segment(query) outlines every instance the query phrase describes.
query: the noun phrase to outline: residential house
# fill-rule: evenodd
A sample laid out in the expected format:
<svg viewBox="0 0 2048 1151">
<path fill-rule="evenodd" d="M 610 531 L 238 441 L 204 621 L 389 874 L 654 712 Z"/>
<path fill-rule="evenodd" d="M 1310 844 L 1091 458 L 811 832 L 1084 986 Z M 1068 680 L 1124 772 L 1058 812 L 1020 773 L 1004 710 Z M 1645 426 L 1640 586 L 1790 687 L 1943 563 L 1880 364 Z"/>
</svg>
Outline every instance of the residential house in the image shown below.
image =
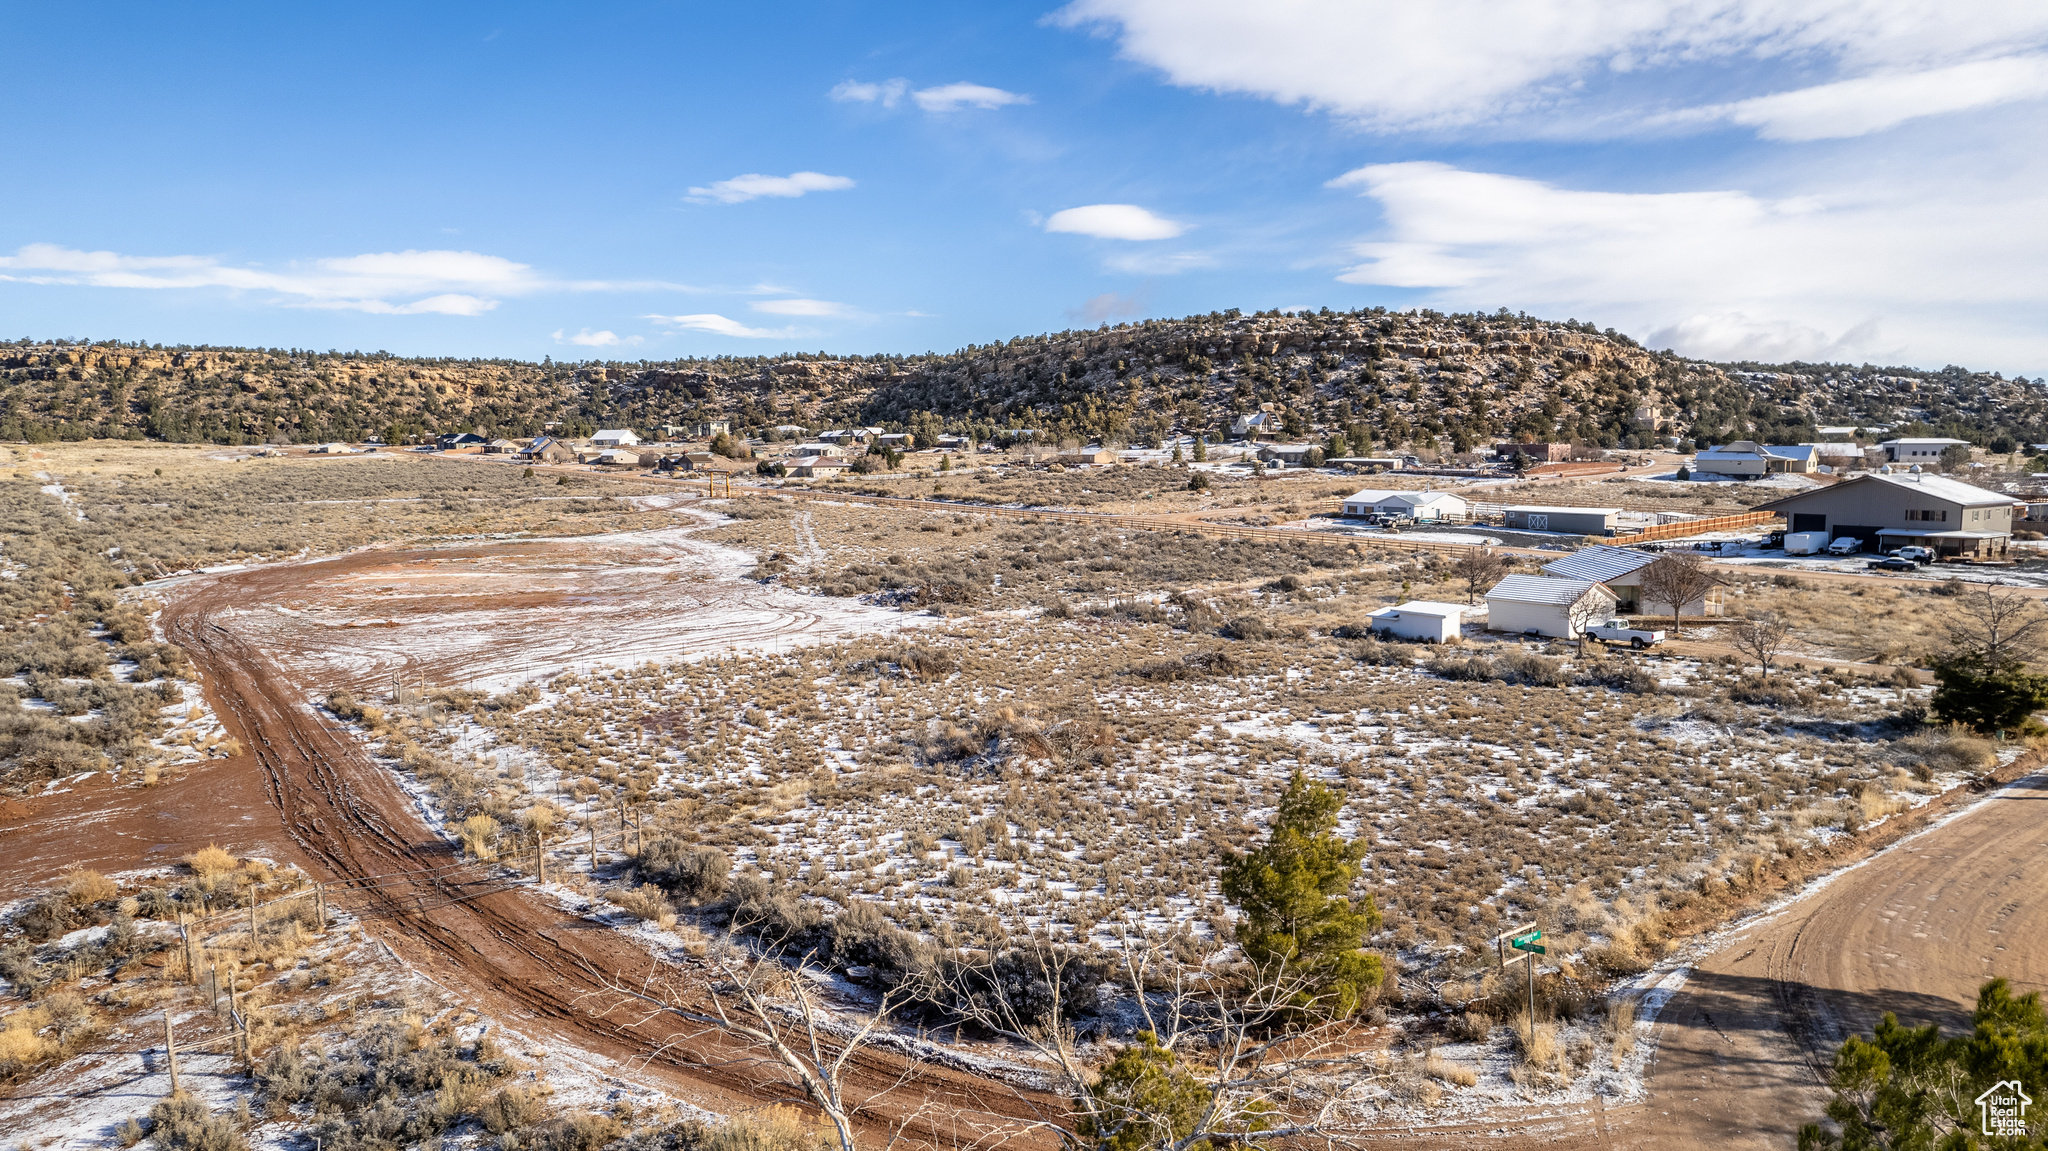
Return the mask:
<svg viewBox="0 0 2048 1151">
<path fill-rule="evenodd" d="M 2004 554 L 2011 538 L 2015 498 L 1944 477 L 1925 473 L 1916 465 L 1908 472 L 1884 468 L 1877 472 L 1855 476 L 1820 490 L 1803 492 L 1758 506 L 1755 510 L 1775 512 L 1786 517 L 1789 532 L 1825 531 L 1831 539 L 1855 537 L 1869 550 L 1884 551 L 1907 545 L 1927 546 L 1941 556 L 1994 556 Z"/>
<path fill-rule="evenodd" d="M 782 437 L 794 438 L 808 435 L 808 429 L 804 426 L 784 424 L 773 426 L 772 431 Z"/>
<path fill-rule="evenodd" d="M 1901 438 L 1882 442 L 1878 446 L 1884 450 L 1886 461 L 1896 463 L 1930 465 L 1938 463 L 1944 451 L 1950 447 L 1961 445 L 1967 446 L 1970 441 L 1947 438 Z"/>
<path fill-rule="evenodd" d="M 906 433 L 885 433 L 877 437 L 876 442 L 887 448 L 891 448 L 897 451 L 907 451 L 912 449 L 915 437 Z"/>
<path fill-rule="evenodd" d="M 1537 505 L 1519 505 L 1505 508 L 1505 526 L 1511 529 L 1562 532 L 1584 535 L 1612 535 L 1620 509 L 1560 507 Z"/>
<path fill-rule="evenodd" d="M 1818 470 L 1828 470 L 1838 473 L 1865 467 L 1866 451 L 1862 446 L 1852 442 L 1826 441 L 1808 443 L 1801 445 L 1813 449 L 1818 462 Z"/>
<path fill-rule="evenodd" d="M 1434 643 L 1448 642 L 1460 636 L 1464 615 L 1476 609 L 1467 606 L 1430 601 L 1410 601 L 1369 612 L 1370 630 L 1379 634 Z"/>
<path fill-rule="evenodd" d="M 842 457 L 834 456 L 815 455 L 789 458 L 783 462 L 790 475 L 800 478 L 822 478 L 846 473 L 852 466 L 851 462 Z"/>
<path fill-rule="evenodd" d="M 628 429 L 603 429 L 596 432 L 591 438 L 591 445 L 597 449 L 636 446 L 642 442 L 636 433 Z"/>
<path fill-rule="evenodd" d="M 1553 638 L 1574 638 L 1582 634 L 1587 627 L 1613 614 L 1618 603 L 1615 594 L 1598 581 L 1520 574 L 1507 576 L 1486 594 L 1489 630 L 1546 636 Z"/>
<path fill-rule="evenodd" d="M 1570 459 L 1572 450 L 1570 443 L 1544 442 L 1540 443 L 1501 443 L 1495 445 L 1494 451 L 1497 456 L 1504 458 L 1518 455 L 1526 457 L 1535 463 L 1565 461 Z"/>
<path fill-rule="evenodd" d="M 846 448 L 837 443 L 820 441 L 795 444 L 788 453 L 791 457 L 810 456 L 823 456 L 843 459 L 848 454 Z"/>
<path fill-rule="evenodd" d="M 1318 445 L 1303 443 L 1292 443 L 1286 444 L 1272 443 L 1264 446 L 1257 452 L 1257 458 L 1267 463 L 1279 466 L 1305 466 L 1310 453 L 1319 450 Z"/>
<path fill-rule="evenodd" d="M 711 420 L 697 423 L 690 428 L 689 434 L 690 438 L 702 440 L 709 440 L 721 434 L 731 435 L 730 422 L 726 420 Z"/>
<path fill-rule="evenodd" d="M 442 434 L 435 439 L 437 450 L 448 451 L 469 448 L 481 448 L 487 441 L 483 436 L 469 432 Z"/>
<path fill-rule="evenodd" d="M 309 450 L 314 454 L 352 454 L 353 450 L 346 443 L 332 442 L 319 445 Z"/>
<path fill-rule="evenodd" d="M 1261 411 L 1240 416 L 1232 423 L 1231 436 L 1236 439 L 1247 440 L 1266 440 L 1277 439 L 1282 433 L 1282 422 L 1278 414 L 1270 411 Z"/>
<path fill-rule="evenodd" d="M 599 452 L 589 461 L 601 466 L 616 467 L 653 467 L 662 457 L 656 452 L 643 450 L 636 447 L 614 447 Z"/>
<path fill-rule="evenodd" d="M 576 462 L 578 457 L 574 448 L 560 439 L 549 437 L 540 437 L 514 454 L 516 459 L 530 463 L 554 464 Z"/>
<path fill-rule="evenodd" d="M 1346 516 L 1382 515 L 1428 522 L 1465 520 L 1469 515 L 1469 502 L 1450 493 L 1382 490 L 1367 489 L 1352 494 L 1342 501 L 1342 514 Z"/>
<path fill-rule="evenodd" d="M 1764 445 L 1748 440 L 1738 440 L 1725 445 L 1708 448 L 1697 453 L 1693 462 L 1694 473 L 1739 477 L 1762 477 L 1770 474 L 1814 472 L 1819 466 L 1818 452 L 1810 445 L 1784 446 Z"/>
<path fill-rule="evenodd" d="M 1618 610 L 1624 613 L 1666 615 L 1673 614 L 1668 600 L 1645 599 L 1641 587 L 1643 572 L 1658 560 L 1658 556 L 1644 551 L 1605 545 L 1593 545 L 1542 566 L 1542 571 L 1554 577 L 1599 582 L 1615 595 Z M 1722 610 L 1722 599 L 1718 588 L 1681 606 L 1678 614 L 1683 617 L 1719 615 Z"/>
<path fill-rule="evenodd" d="M 512 454 L 518 452 L 523 445 L 518 441 L 501 438 L 489 441 L 483 449 L 486 454 Z"/>
<path fill-rule="evenodd" d="M 933 446 L 938 450 L 947 451 L 966 451 L 972 447 L 971 437 L 958 435 L 943 435 L 938 437 Z"/>
<path fill-rule="evenodd" d="M 1103 448 L 1094 447 L 1067 450 L 1059 453 L 1054 457 L 1054 461 L 1064 466 L 1106 465 L 1116 462 L 1116 453 Z"/>
<path fill-rule="evenodd" d="M 756 466 L 752 461 L 738 461 L 709 452 L 687 452 L 680 457 L 680 465 L 674 469 L 709 474 L 732 474 L 754 471 Z"/>
</svg>

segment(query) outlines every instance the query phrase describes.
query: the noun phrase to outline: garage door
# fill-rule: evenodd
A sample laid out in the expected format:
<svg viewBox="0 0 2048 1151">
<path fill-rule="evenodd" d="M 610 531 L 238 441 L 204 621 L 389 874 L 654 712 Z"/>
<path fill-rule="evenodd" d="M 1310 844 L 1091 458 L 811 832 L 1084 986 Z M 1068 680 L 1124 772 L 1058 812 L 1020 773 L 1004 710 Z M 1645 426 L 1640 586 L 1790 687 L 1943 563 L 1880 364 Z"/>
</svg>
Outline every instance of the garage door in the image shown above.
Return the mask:
<svg viewBox="0 0 2048 1151">
<path fill-rule="evenodd" d="M 1811 513 L 1794 513 L 1791 518 L 1791 525 L 1789 530 L 1794 533 L 1821 531 L 1827 530 L 1825 514 Z"/>
<path fill-rule="evenodd" d="M 1526 528 L 1530 530 L 1548 530 L 1550 517 L 1546 514 L 1528 514 L 1525 519 Z"/>
<path fill-rule="evenodd" d="M 1861 540 L 1866 550 L 1881 551 L 1881 538 L 1879 534 L 1880 529 L 1874 526 L 1836 525 L 1832 530 L 1831 540 L 1846 537 L 1853 537 Z"/>
</svg>

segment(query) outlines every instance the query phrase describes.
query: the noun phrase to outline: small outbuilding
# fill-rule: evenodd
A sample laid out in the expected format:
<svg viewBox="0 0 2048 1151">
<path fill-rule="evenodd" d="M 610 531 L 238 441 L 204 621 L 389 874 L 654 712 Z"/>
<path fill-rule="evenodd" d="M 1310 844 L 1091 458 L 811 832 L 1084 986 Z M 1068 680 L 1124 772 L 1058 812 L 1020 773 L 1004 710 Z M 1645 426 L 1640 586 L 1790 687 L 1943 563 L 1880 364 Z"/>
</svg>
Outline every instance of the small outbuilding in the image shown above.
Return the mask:
<svg viewBox="0 0 2048 1151">
<path fill-rule="evenodd" d="M 1473 609 L 1466 606 L 1432 601 L 1411 601 L 1385 607 L 1370 613 L 1370 629 L 1377 634 L 1432 643 L 1449 642 L 1459 636 L 1465 614 Z"/>
<path fill-rule="evenodd" d="M 1593 623 L 1614 613 L 1618 602 L 1615 594 L 1598 581 L 1518 574 L 1508 576 L 1487 593 L 1488 630 L 1562 638 L 1577 637 Z"/>
<path fill-rule="evenodd" d="M 1599 536 L 1612 535 L 1620 509 L 1607 508 L 1558 507 L 1535 505 L 1520 505 L 1504 508 L 1505 526 L 1512 530 L 1547 531 Z"/>
</svg>

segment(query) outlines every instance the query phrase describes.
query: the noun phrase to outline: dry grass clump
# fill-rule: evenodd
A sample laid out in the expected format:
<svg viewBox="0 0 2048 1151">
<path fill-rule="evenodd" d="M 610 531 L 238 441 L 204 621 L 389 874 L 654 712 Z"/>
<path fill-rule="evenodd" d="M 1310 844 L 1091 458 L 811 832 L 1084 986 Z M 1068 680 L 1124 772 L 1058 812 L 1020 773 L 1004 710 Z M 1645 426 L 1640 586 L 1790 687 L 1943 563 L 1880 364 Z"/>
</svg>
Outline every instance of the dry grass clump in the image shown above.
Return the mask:
<svg viewBox="0 0 2048 1151">
<path fill-rule="evenodd" d="M 194 874 L 204 878 L 211 878 L 233 870 L 240 866 L 239 862 L 232 854 L 213 844 L 186 857 L 183 862 Z"/>
<path fill-rule="evenodd" d="M 1977 774 L 1996 763 L 1996 751 L 1993 743 L 1959 729 L 1945 729 L 1907 737 L 1894 744 L 1894 755 L 1909 767 L 1913 775 L 1924 782 L 1941 773 Z"/>
<path fill-rule="evenodd" d="M 1474 1066 L 1448 1059 L 1432 1049 L 1425 1057 L 1423 1073 L 1433 1079 L 1460 1087 L 1474 1087 L 1478 1079 L 1478 1069 Z"/>
</svg>

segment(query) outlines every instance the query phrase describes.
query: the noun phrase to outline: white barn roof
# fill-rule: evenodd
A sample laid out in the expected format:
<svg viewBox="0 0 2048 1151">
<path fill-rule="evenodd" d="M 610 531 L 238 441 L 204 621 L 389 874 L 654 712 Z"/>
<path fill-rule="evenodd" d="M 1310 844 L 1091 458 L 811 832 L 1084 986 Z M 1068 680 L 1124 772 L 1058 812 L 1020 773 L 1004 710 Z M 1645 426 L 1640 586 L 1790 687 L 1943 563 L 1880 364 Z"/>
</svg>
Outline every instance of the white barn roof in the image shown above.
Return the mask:
<svg viewBox="0 0 2048 1151">
<path fill-rule="evenodd" d="M 1560 606 L 1568 606 L 1576 603 L 1596 586 L 1595 581 L 1518 574 L 1508 576 L 1487 593 L 1486 598 L 1491 600 Z"/>
<path fill-rule="evenodd" d="M 1542 570 L 1554 576 L 1575 580 L 1606 581 L 1622 577 L 1654 563 L 1658 557 L 1641 551 L 1603 545 L 1596 545 L 1542 566 Z"/>
</svg>

